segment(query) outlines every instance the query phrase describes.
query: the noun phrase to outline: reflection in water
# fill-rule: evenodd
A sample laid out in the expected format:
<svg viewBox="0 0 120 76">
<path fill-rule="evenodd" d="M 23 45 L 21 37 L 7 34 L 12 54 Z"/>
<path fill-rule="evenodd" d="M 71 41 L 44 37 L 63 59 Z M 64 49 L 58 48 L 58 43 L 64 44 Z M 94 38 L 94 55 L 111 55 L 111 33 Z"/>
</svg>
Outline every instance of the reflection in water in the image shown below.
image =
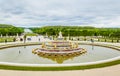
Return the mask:
<svg viewBox="0 0 120 76">
<path fill-rule="evenodd" d="M 26 46 L 23 47 L 26 48 Z"/>
<path fill-rule="evenodd" d="M 73 54 L 63 55 L 59 55 L 61 54 L 55 55 L 49 55 L 45 54 L 44 55 L 42 54 L 37 55 L 44 58 L 47 58 L 58 63 L 58 64 L 62 64 L 65 60 L 72 59 L 75 57 L 79 56 L 86 53 L 86 52 L 82 53 Z"/>
<path fill-rule="evenodd" d="M 21 53 L 20 49 L 19 51 L 19 55 Z"/>
<path fill-rule="evenodd" d="M 92 50 L 94 50 L 94 45 L 92 45 Z"/>
<path fill-rule="evenodd" d="M 79 47 L 86 48 L 87 52 L 87 53 L 80 55 L 82 56 L 77 55 L 79 56 L 73 56 L 69 57 L 71 56 L 66 57 L 65 55 L 65 57 L 61 56 L 63 57 L 58 57 L 58 60 L 57 58 L 53 56 L 53 57 L 38 56 L 37 54 L 33 54 L 32 52 L 32 48 L 33 49 L 41 46 L 39 45 L 33 45 L 35 46 L 31 45 L 33 46 L 26 46 L 26 48 L 22 47 L 24 46 L 17 47 L 13 47 L 4 49 L 0 49 L 0 61 L 3 62 L 19 63 L 32 64 L 56 64 L 60 63 L 65 64 L 83 63 L 89 62 L 93 62 L 97 61 L 110 59 L 115 57 L 120 56 L 120 51 L 117 51 L 117 50 L 104 47 L 96 46 L 94 44 L 94 50 L 92 50 L 92 46 L 90 45 L 79 45 L 81 46 Z M 19 51 L 20 49 L 20 53 L 19 55 Z M 70 59 L 74 58 L 73 59 L 73 60 Z"/>
</svg>

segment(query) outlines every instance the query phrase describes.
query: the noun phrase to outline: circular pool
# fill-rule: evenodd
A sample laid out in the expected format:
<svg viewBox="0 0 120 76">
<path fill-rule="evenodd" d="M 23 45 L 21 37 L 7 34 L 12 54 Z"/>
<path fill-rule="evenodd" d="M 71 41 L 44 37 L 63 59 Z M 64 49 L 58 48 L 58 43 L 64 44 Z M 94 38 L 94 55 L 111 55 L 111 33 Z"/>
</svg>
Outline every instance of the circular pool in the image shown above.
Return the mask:
<svg viewBox="0 0 120 76">
<path fill-rule="evenodd" d="M 57 57 L 56 58 L 54 57 L 40 56 L 32 53 L 32 49 L 40 47 L 40 45 L 31 45 L 29 46 L 25 46 L 13 47 L 4 49 L 0 49 L 0 62 L 18 63 L 23 64 L 37 64 L 41 65 L 50 64 L 56 65 L 57 64 L 74 64 L 87 63 L 91 62 L 102 61 L 110 59 L 117 57 L 119 57 L 120 55 L 120 51 L 113 49 L 99 46 L 87 45 L 79 45 L 79 47 L 84 48 L 86 48 L 87 51 L 88 52 L 80 55 L 74 56 Z"/>
</svg>

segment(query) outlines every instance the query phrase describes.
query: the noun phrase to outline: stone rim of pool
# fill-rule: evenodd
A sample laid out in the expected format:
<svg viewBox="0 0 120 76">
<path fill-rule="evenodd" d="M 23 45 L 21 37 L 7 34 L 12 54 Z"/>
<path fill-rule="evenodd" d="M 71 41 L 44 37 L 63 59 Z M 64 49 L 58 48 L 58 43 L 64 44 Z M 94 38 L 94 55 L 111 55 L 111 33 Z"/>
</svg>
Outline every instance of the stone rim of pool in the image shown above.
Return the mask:
<svg viewBox="0 0 120 76">
<path fill-rule="evenodd" d="M 0 62 L 0 65 L 4 65 L 15 66 L 22 66 L 35 67 L 57 67 L 70 66 L 79 66 L 92 65 L 105 63 L 115 61 L 120 59 L 120 56 L 112 58 L 111 59 L 103 60 L 92 62 L 79 63 L 67 64 L 28 64 L 24 63 L 26 64 L 22 63 L 18 63 L 4 62 Z"/>
<path fill-rule="evenodd" d="M 16 63 L 2 62 L 0 62 L 0 65 L 13 66 L 22 66 L 35 67 L 60 67 L 64 66 L 62 67 L 67 66 L 79 66 L 92 65 L 106 63 L 118 60 L 120 60 L 120 56 L 117 57 L 113 58 L 112 58 L 105 60 L 98 61 L 94 62 L 89 62 L 85 63 L 87 62 L 83 63 L 78 63 L 74 64 L 76 63 L 70 64 L 30 64 Z M 16 44 L 4 45 L 3 47 L 3 44 L 1 48 L 0 46 L 0 49 L 3 49 L 13 47 L 23 46 L 26 45 L 26 46 L 29 45 L 37 45 L 40 43 L 28 43 L 24 44 L 18 44 L 14 45 Z M 100 44 L 93 43 L 95 44 L 87 43 L 81 43 L 79 44 L 92 45 L 104 47 L 110 48 L 120 51 L 120 48 L 112 45 Z"/>
</svg>

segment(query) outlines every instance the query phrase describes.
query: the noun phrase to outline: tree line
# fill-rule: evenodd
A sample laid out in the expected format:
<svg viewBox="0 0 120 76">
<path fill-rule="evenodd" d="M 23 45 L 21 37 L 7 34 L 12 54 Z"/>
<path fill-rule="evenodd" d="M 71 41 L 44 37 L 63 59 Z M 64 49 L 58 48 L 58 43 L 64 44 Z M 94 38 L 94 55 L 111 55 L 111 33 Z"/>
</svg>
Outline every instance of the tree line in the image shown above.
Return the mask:
<svg viewBox="0 0 120 76">
<path fill-rule="evenodd" d="M 99 28 L 87 26 L 83 27 L 79 26 L 43 26 L 45 27 L 37 28 L 29 28 L 35 33 L 36 33 L 44 35 L 47 33 L 49 35 L 57 36 L 60 30 L 61 32 L 62 30 L 62 34 L 65 36 L 69 36 L 67 35 L 72 36 L 96 36 L 111 37 L 120 38 L 120 28 Z"/>
<path fill-rule="evenodd" d="M 23 33 L 24 31 L 24 29 L 19 27 L 16 27 L 12 25 L 4 24 L 0 24 L 0 36 L 2 33 L 3 36 L 10 35 L 10 36 Z"/>
</svg>

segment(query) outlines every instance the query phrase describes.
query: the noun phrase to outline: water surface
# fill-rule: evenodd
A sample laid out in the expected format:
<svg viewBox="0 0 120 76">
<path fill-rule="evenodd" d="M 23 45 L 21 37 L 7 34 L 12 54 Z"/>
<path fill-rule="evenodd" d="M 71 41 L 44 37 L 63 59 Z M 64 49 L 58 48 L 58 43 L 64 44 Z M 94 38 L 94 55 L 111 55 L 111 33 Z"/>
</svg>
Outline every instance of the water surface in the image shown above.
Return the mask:
<svg viewBox="0 0 120 76">
<path fill-rule="evenodd" d="M 27 46 L 15 47 L 11 48 L 3 49 L 0 50 L 0 62 L 5 62 L 20 63 L 35 64 L 58 64 L 56 59 L 55 61 L 54 58 L 50 59 L 52 58 L 48 58 L 42 57 L 32 53 L 32 49 L 40 47 L 40 45 L 34 45 L 32 46 Z M 61 60 L 62 62 L 62 64 L 79 63 L 88 62 L 92 62 L 96 61 L 109 59 L 112 58 L 119 56 L 120 56 L 120 51 L 119 51 L 112 49 L 104 47 L 97 46 L 85 45 L 80 45 L 79 47 L 85 48 L 87 49 L 87 53 L 83 54 L 79 56 L 68 58 L 59 58 L 58 62 L 59 61 Z"/>
</svg>

